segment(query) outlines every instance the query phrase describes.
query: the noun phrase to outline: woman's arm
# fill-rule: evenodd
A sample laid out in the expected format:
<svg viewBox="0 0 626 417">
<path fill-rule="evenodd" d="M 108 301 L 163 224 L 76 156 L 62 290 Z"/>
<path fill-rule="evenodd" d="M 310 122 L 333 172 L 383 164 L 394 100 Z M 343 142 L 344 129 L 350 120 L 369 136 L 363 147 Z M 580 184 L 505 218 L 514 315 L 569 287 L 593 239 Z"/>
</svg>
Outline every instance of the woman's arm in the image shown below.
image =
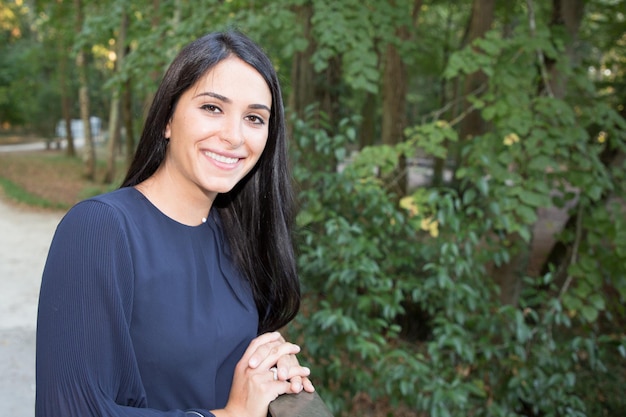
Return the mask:
<svg viewBox="0 0 626 417">
<path fill-rule="evenodd" d="M 116 211 L 107 205 L 97 201 L 88 201 L 79 204 L 68 213 L 58 227 L 50 249 L 43 275 L 39 303 L 37 337 L 36 417 L 125 417 L 129 416 L 190 417 L 183 409 L 164 412 L 146 408 L 147 401 L 134 355 L 129 326 L 131 318 L 133 294 L 133 266 L 126 235 Z M 198 410 L 205 417 L 211 416 L 211 412 Z"/>
</svg>

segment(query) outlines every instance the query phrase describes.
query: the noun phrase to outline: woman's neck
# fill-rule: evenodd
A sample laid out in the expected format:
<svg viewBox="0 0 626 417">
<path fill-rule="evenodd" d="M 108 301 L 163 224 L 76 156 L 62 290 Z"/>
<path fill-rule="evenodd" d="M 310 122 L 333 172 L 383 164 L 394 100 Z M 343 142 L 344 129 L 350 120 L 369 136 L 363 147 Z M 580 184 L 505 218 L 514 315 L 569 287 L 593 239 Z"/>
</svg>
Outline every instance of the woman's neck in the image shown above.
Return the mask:
<svg viewBox="0 0 626 417">
<path fill-rule="evenodd" d="M 208 195 L 197 187 L 180 185 L 182 181 L 178 181 L 170 176 L 164 170 L 159 169 L 149 178 L 135 187 L 140 192 L 156 207 L 167 216 L 180 223 L 190 226 L 195 226 L 205 222 L 216 195 Z"/>
</svg>

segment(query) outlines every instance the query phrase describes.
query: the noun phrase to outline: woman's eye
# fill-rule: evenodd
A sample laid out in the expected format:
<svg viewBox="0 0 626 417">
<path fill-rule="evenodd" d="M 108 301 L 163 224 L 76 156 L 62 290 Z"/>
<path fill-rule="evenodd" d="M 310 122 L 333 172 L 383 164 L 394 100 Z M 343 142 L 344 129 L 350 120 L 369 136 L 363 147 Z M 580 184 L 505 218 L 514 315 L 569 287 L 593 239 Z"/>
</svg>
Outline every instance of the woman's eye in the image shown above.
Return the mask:
<svg viewBox="0 0 626 417">
<path fill-rule="evenodd" d="M 222 111 L 217 106 L 210 104 L 206 104 L 200 107 L 202 108 L 202 109 L 212 113 L 216 113 Z"/>
<path fill-rule="evenodd" d="M 265 121 L 263 119 L 258 116 L 254 115 L 251 115 L 246 117 L 248 120 L 254 124 L 258 124 L 261 125 L 265 124 Z"/>
</svg>

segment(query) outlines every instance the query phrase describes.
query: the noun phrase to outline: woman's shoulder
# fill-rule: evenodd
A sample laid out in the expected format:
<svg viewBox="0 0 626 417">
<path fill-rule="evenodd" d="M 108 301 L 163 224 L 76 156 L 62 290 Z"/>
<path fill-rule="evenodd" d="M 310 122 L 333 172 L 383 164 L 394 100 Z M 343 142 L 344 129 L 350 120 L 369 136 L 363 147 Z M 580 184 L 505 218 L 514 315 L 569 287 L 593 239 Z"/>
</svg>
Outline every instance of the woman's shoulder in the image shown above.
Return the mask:
<svg viewBox="0 0 626 417">
<path fill-rule="evenodd" d="M 82 203 L 100 203 L 118 209 L 123 209 L 134 208 L 141 204 L 143 198 L 142 194 L 133 187 L 123 187 L 109 192 L 92 197 L 81 202 Z"/>
<path fill-rule="evenodd" d="M 64 217 L 62 222 L 72 222 L 87 223 L 93 225 L 120 221 L 124 218 L 141 216 L 141 194 L 135 189 L 130 187 L 122 188 L 86 199 L 78 203 L 71 208 Z"/>
<path fill-rule="evenodd" d="M 71 211 L 87 207 L 101 206 L 101 209 L 112 209 L 116 211 L 126 211 L 135 212 L 142 204 L 143 197 L 142 194 L 132 187 L 124 187 L 102 194 L 91 197 L 81 201 L 69 210 Z"/>
</svg>

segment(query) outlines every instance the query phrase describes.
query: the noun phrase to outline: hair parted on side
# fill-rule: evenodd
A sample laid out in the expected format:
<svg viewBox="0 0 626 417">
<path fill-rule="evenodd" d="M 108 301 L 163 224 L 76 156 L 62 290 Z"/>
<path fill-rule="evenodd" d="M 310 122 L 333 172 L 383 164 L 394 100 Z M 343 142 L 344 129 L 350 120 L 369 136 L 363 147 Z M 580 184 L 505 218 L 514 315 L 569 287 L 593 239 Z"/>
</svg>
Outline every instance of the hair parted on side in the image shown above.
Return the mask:
<svg viewBox="0 0 626 417">
<path fill-rule="evenodd" d="M 121 187 L 135 186 L 153 175 L 165 159 L 167 143 L 164 137 L 166 127 L 173 114 L 180 96 L 220 62 L 228 57 L 237 57 L 257 70 L 265 80 L 271 92 L 272 100 L 267 144 L 257 164 L 247 176 L 230 192 L 218 195 L 213 207 L 218 210 L 235 264 L 250 283 L 259 313 L 259 333 L 276 330 L 289 322 L 297 314 L 300 303 L 300 290 L 292 239 L 292 227 L 294 220 L 294 200 L 288 163 L 286 130 L 282 95 L 276 72 L 270 60 L 260 47 L 245 35 L 237 31 L 231 30 L 225 32 L 211 33 L 192 42 L 183 48 L 168 68 L 152 102 L 134 158 Z"/>
</svg>

